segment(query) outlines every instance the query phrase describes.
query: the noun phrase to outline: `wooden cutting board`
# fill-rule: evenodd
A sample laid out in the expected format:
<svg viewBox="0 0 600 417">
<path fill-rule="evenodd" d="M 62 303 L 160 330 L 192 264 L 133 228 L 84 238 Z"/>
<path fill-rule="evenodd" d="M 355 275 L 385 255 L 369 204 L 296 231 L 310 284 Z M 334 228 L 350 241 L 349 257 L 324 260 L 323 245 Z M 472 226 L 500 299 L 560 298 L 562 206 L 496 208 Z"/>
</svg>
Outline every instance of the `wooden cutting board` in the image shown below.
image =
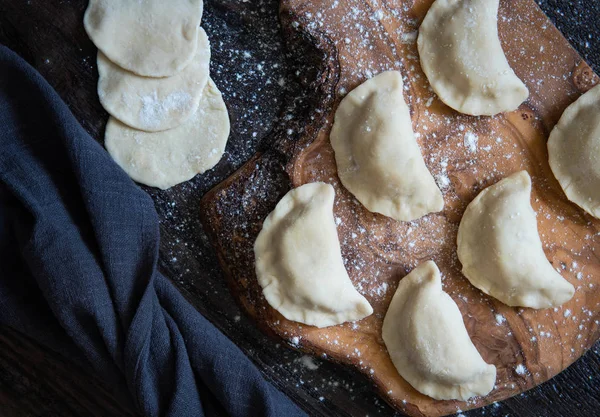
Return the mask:
<svg viewBox="0 0 600 417">
<path fill-rule="evenodd" d="M 205 196 L 201 205 L 202 219 L 216 249 L 233 295 L 262 329 L 286 340 L 290 346 L 334 361 L 354 366 L 371 378 L 385 400 L 398 409 L 412 416 L 440 416 L 478 407 L 513 396 L 551 378 L 580 357 L 600 337 L 600 223 L 567 200 L 547 163 L 546 142 L 550 131 L 566 107 L 597 82 L 597 78 L 532 0 L 501 0 L 499 26 L 501 41 L 511 66 L 530 89 L 530 99 L 516 111 L 506 115 L 479 118 L 461 115 L 441 103 L 430 89 L 420 66 L 415 39 L 419 25 L 433 0 L 312 0 L 288 0 L 281 3 L 280 15 L 291 55 L 311 69 L 300 75 L 313 102 L 310 110 L 284 122 L 275 132 L 274 144 Z M 375 309 L 373 315 L 359 322 L 321 329 L 288 321 L 266 303 L 254 273 L 253 243 L 266 216 L 289 189 L 312 181 L 325 181 L 336 187 L 335 213 L 342 250 L 350 278 Z M 368 212 L 340 185 L 328 136 L 335 111 L 343 95 L 378 72 L 397 68 L 406 76 L 405 97 L 411 109 L 413 125 L 427 165 L 444 192 L 445 210 L 405 224 Z M 533 178 L 532 204 L 538 215 L 538 227 L 548 260 L 577 288 L 574 298 L 560 308 L 539 311 L 508 307 L 474 289 L 462 275 L 456 253 L 457 228 L 466 206 L 482 189 L 520 169 L 527 169 Z M 485 360 L 498 368 L 496 386 L 488 396 L 466 402 L 434 400 L 417 392 L 397 374 L 381 338 L 381 325 L 388 305 L 400 279 L 422 261 L 433 259 L 442 270 L 444 288 L 458 304 L 471 338 Z"/>
</svg>

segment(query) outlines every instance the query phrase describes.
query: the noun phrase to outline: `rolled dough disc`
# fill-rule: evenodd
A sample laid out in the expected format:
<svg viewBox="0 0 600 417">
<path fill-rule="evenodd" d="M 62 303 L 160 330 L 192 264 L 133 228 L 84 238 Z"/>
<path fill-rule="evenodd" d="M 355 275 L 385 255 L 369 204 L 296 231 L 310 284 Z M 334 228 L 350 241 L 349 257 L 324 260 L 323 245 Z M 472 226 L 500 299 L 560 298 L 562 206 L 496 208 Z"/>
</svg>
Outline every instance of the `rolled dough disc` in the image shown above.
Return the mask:
<svg viewBox="0 0 600 417">
<path fill-rule="evenodd" d="M 230 130 L 230 124 L 227 109 L 219 91 L 210 78 L 204 90 L 197 112 L 188 121 L 176 128 L 160 132 L 147 132 L 136 130 L 111 117 L 108 122 L 105 135 L 105 147 L 119 166 L 124 169 L 131 178 L 142 184 L 165 189 L 186 181 L 216 165 L 223 155 Z"/>
<path fill-rule="evenodd" d="M 206 34 L 201 27 L 198 33 L 198 44 L 195 57 L 182 71 L 170 77 L 156 78 L 143 77 L 123 69 L 112 62 L 102 52 L 98 52 L 98 69 L 99 73 L 98 94 L 102 105 L 111 115 L 120 121 L 136 129 L 153 132 L 171 129 L 180 125 L 187 120 L 197 109 L 204 89 L 209 77 L 210 45 Z"/>
<path fill-rule="evenodd" d="M 86 31 L 96 46 L 112 61 L 121 67 L 142 76 L 157 77 L 171 76 L 180 71 L 193 59 L 197 45 L 197 36 L 203 9 L 203 0 L 136 0 L 90 0 L 83 20 Z"/>
</svg>

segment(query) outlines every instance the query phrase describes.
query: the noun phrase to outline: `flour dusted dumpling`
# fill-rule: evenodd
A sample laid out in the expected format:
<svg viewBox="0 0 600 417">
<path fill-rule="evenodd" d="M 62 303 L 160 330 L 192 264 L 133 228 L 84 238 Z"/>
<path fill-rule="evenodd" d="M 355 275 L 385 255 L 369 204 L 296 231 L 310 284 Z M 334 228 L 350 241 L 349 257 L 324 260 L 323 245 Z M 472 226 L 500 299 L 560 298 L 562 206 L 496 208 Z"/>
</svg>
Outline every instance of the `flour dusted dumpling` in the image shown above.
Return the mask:
<svg viewBox="0 0 600 417">
<path fill-rule="evenodd" d="M 558 123 L 552 131 L 548 142 L 549 162 L 552 170 L 568 198 L 596 218 L 600 218 L 600 85 L 590 90 L 566 109 Z"/>
<path fill-rule="evenodd" d="M 459 112 L 471 115 L 491 115 L 517 109 L 521 103 L 528 98 L 529 93 L 527 88 L 510 67 L 503 52 L 498 35 L 497 17 L 499 0 L 436 0 L 428 12 L 419 30 L 418 47 L 422 67 L 433 89 L 443 102 Z"/>
<path fill-rule="evenodd" d="M 435 399 L 442 400 L 456 399 L 465 401 L 474 396 L 482 396 L 488 394 L 494 386 L 496 377 L 496 367 L 486 363 L 473 344 L 465 327 L 460 310 L 450 296 L 443 291 L 439 269 L 434 262 L 429 261 L 422 264 L 401 280 L 391 302 L 383 323 L 382 336 L 393 363 L 401 376 L 418 391 Z"/>
<path fill-rule="evenodd" d="M 333 207 L 335 192 L 331 185 L 319 182 L 306 184 L 288 192 L 264 221 L 262 229 L 257 238 L 254 247 L 256 262 L 256 274 L 264 295 L 269 304 L 287 319 L 319 327 L 324 327 L 361 319 L 372 314 L 373 310 L 367 300 L 356 291 L 344 267 L 333 214 Z"/>
<path fill-rule="evenodd" d="M 527 171 L 520 171 L 483 190 L 468 206 L 459 227 L 458 236 L 458 257 L 463 266 L 463 273 L 475 287 L 510 306 L 519 306 L 539 309 L 558 306 L 571 299 L 574 293 L 574 287 L 555 270 L 545 256 L 538 233 L 535 213 L 530 203 L 531 179 Z"/>
<path fill-rule="evenodd" d="M 424 162 L 413 132 L 409 109 L 404 100 L 402 76 L 398 71 L 388 71 L 368 80 L 348 94 L 341 102 L 336 112 L 333 126 L 330 137 L 336 160 L 339 178 L 345 187 L 370 211 L 380 213 L 400 221 L 410 221 L 421 217 L 429 213 L 441 211 L 444 204 L 442 194 Z"/>
<path fill-rule="evenodd" d="M 188 119 L 196 110 L 209 77 L 210 45 L 206 34 L 201 27 L 198 33 L 198 45 L 194 59 L 180 72 L 170 77 L 157 78 L 143 77 L 123 69 L 110 61 L 102 52 L 98 52 L 98 70 L 99 74 L 98 93 L 102 106 L 114 117 L 126 124 L 137 129 L 152 132 L 170 129 L 178 126 Z"/>
<path fill-rule="evenodd" d="M 228 113 L 220 92 L 211 80 L 209 79 L 195 114 L 183 124 L 173 129 L 160 132 L 145 132 L 134 129 L 111 117 L 108 122 L 105 135 L 105 147 L 116 162 L 137 182 L 147 185 L 165 189 L 190 179 L 197 174 L 205 171 L 217 164 L 224 152 L 230 129 Z"/>
<path fill-rule="evenodd" d="M 197 45 L 197 34 L 202 16 L 203 0 L 90 0 L 84 19 L 84 25 L 87 33 L 96 46 L 113 62 L 127 70 L 143 76 L 156 77 L 170 76 L 183 69 L 193 58 Z"/>
</svg>

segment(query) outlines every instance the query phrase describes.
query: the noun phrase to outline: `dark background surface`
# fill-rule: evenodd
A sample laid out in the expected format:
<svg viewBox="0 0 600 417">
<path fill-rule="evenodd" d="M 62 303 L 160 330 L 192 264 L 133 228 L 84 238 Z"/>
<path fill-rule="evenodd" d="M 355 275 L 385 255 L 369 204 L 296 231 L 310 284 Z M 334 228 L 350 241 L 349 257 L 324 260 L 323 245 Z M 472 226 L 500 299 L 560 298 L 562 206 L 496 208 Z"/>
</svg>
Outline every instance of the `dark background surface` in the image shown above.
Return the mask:
<svg viewBox="0 0 600 417">
<path fill-rule="evenodd" d="M 146 188 L 154 200 L 161 219 L 161 268 L 200 311 L 242 348 L 264 372 L 266 376 L 313 415 L 391 416 L 395 414 L 374 392 L 368 379 L 349 369 L 304 356 L 261 334 L 239 310 L 228 291 L 198 216 L 198 204 L 203 194 L 225 178 L 269 142 L 273 130 L 281 123 L 286 123 L 302 110 L 304 96 L 311 93 L 303 88 L 302 77 L 311 72 L 286 52 L 279 30 L 277 15 L 278 0 L 206 0 L 203 24 L 212 44 L 211 75 L 225 96 L 232 122 L 232 132 L 225 156 L 215 169 L 189 182 L 165 191 Z M 57 90 L 89 133 L 101 142 L 107 116 L 96 99 L 96 50 L 83 30 L 82 19 L 87 0 L 0 0 L 0 42 L 15 50 L 41 72 Z M 111 416 L 132 415 L 131 406 L 115 400 L 110 391 L 87 370 L 76 367 L 58 353 L 50 352 L 10 329 L 0 328 L 0 416 Z M 464 414 L 470 416 L 600 416 L 600 343 L 595 348 L 559 376 L 537 388 L 504 402 Z M 560 1 L 544 0 L 538 3 L 596 72 L 600 71 L 600 3 L 595 0 Z"/>
</svg>

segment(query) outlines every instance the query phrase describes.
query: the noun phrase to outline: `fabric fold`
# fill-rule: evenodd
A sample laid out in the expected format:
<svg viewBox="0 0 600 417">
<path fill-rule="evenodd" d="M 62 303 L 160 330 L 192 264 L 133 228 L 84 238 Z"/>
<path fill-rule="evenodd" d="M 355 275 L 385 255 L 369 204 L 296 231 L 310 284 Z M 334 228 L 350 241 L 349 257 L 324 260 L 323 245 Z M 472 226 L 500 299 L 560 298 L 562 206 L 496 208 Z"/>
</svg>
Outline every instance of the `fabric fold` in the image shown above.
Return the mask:
<svg viewBox="0 0 600 417">
<path fill-rule="evenodd" d="M 304 415 L 292 402 L 264 379 L 258 370 L 240 350 L 189 304 L 172 284 L 157 271 L 159 236 L 158 218 L 152 200 L 111 159 L 101 146 L 86 133 L 56 93 L 36 71 L 7 48 L 0 47 L 0 323 L 13 327 L 55 350 L 87 362 L 116 390 L 126 388 L 140 412 L 149 416 L 297 416 Z"/>
</svg>

